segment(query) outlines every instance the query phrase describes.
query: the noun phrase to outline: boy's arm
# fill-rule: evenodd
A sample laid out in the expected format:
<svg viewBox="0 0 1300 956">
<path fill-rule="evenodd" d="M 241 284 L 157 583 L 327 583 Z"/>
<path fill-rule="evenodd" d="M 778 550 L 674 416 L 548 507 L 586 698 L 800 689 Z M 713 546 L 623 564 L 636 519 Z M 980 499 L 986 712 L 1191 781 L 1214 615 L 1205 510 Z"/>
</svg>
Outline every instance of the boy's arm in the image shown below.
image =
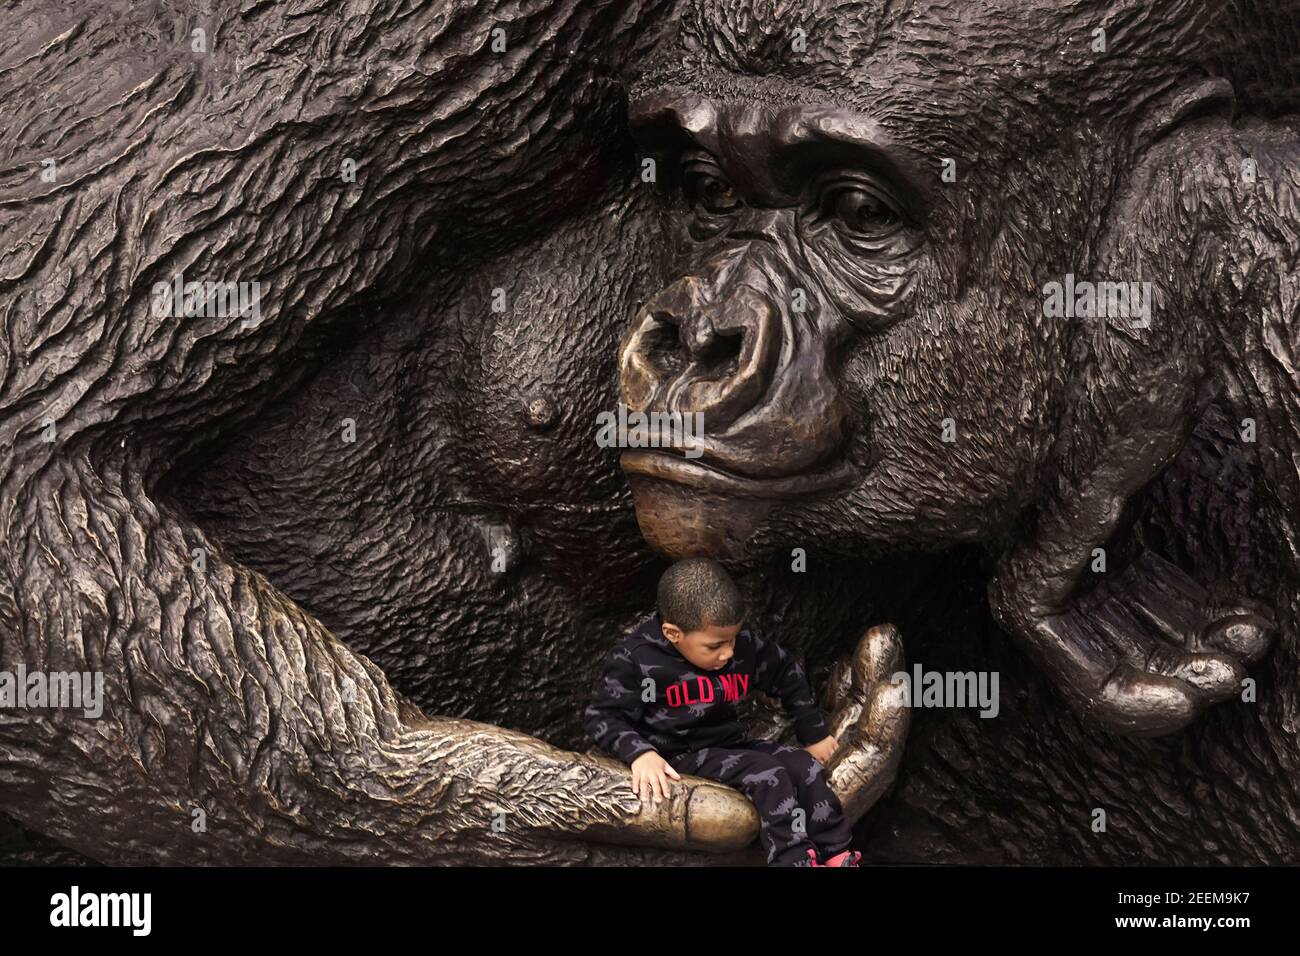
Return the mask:
<svg viewBox="0 0 1300 956">
<path fill-rule="evenodd" d="M 787 713 L 792 717 L 796 736 L 801 746 L 815 744 L 826 738 L 830 733 L 803 669 L 794 656 L 786 652 L 775 642 L 765 640 L 751 632 L 755 650 L 755 683 L 765 693 L 779 697 Z"/>
<path fill-rule="evenodd" d="M 594 698 L 584 713 L 585 727 L 590 738 L 603 750 L 629 765 L 642 754 L 655 748 L 634 728 L 644 708 L 640 693 L 639 673 L 631 654 L 625 646 L 619 645 L 611 651 Z"/>
</svg>

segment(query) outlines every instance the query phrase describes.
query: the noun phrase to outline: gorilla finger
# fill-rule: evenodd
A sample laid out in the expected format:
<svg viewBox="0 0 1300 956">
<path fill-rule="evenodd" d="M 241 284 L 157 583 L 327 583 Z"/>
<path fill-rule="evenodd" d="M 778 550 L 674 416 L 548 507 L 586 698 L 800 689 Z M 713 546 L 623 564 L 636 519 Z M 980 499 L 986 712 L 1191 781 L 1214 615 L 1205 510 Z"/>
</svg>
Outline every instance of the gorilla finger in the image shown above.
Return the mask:
<svg viewBox="0 0 1300 956">
<path fill-rule="evenodd" d="M 1178 596 L 1163 588 L 1153 587 L 1140 594 L 1130 594 L 1131 606 L 1160 637 L 1179 645 L 1189 647 L 1205 623 L 1205 615 L 1202 605 L 1190 603 L 1190 599 L 1185 596 Z"/>
<path fill-rule="evenodd" d="M 1083 706 L 1101 692 L 1106 682 L 1124 660 L 1118 650 L 1097 627 L 1095 621 L 1076 610 L 1065 614 L 1040 619 L 1027 629 L 1013 631 L 1013 635 L 1026 642 L 1027 649 L 1064 695 Z"/>
<path fill-rule="evenodd" d="M 1119 602 L 1109 602 L 1095 614 L 1094 622 L 1107 636 L 1124 661 L 1134 669 L 1185 682 L 1212 703 L 1226 699 L 1236 692 L 1245 670 L 1233 659 L 1223 654 L 1190 652 L 1165 640 L 1163 633 L 1155 633 L 1135 614 L 1134 609 Z"/>
<path fill-rule="evenodd" d="M 857 692 L 858 700 L 865 700 L 867 695 L 873 692 L 876 685 L 881 682 L 888 682 L 894 674 L 902 670 L 904 663 L 903 643 L 898 629 L 890 623 L 869 628 L 859 643 L 852 658 L 852 689 Z"/>
<path fill-rule="evenodd" d="M 1210 702 L 1219 702 L 1231 698 L 1238 690 L 1246 674 L 1243 665 L 1226 654 L 1172 651 L 1164 646 L 1154 649 L 1146 668 L 1149 672 L 1183 681 L 1193 687 Z"/>
<path fill-rule="evenodd" d="M 645 799 L 636 810 L 611 821 L 586 827 L 582 835 L 588 839 L 627 845 L 724 852 L 744 849 L 757 838 L 760 823 L 757 811 L 751 802 L 737 790 L 705 779 L 684 774 L 679 784 L 662 800 Z"/>
<path fill-rule="evenodd" d="M 836 713 L 845 702 L 850 690 L 852 679 L 852 652 L 838 659 L 833 666 L 823 688 L 821 702 L 823 711 L 832 714 Z"/>
<path fill-rule="evenodd" d="M 1209 593 L 1179 569 L 1147 553 L 1141 562 L 1150 585 L 1140 596 L 1135 605 L 1142 615 L 1163 635 L 1192 652 L 1222 651 L 1246 663 L 1253 663 L 1266 653 L 1272 641 L 1272 622 L 1264 606 L 1256 601 L 1236 597 L 1212 599 Z"/>
<path fill-rule="evenodd" d="M 1258 617 L 1270 627 L 1276 626 L 1276 616 L 1271 605 L 1264 601 L 1237 593 L 1225 593 L 1227 588 L 1215 588 L 1208 601 L 1206 617 L 1211 620 L 1234 616 L 1251 616 Z"/>
<path fill-rule="evenodd" d="M 1277 628 L 1271 619 L 1256 613 L 1246 612 L 1225 615 L 1205 626 L 1192 642 L 1194 649 L 1218 650 L 1232 655 L 1248 665 L 1254 664 L 1263 659 L 1274 641 Z"/>
<path fill-rule="evenodd" d="M 845 813 L 852 820 L 858 819 L 877 802 L 893 783 L 901 762 L 911 718 L 908 687 L 879 682 L 867 703 L 856 727 L 849 729 L 844 736 L 837 735 L 841 745 L 827 767 L 827 779 L 839 797 Z"/>
<path fill-rule="evenodd" d="M 640 778 L 638 792 L 628 792 L 629 774 L 627 766 L 610 757 L 569 754 L 577 764 L 567 773 L 575 778 L 579 798 L 576 811 L 565 814 L 564 834 L 592 842 L 683 851 L 727 852 L 745 847 L 758 836 L 759 818 L 753 805 L 740 791 L 703 778 L 682 773 L 677 784 L 656 801 L 655 780 L 648 774 Z M 556 830 L 555 814 L 547 814 L 541 825 L 548 833 Z"/>
<path fill-rule="evenodd" d="M 838 675 L 843 684 L 837 696 L 839 707 L 827 710 L 831 714 L 830 734 L 842 743 L 858 724 L 866 703 L 877 686 L 886 682 L 903 667 L 903 649 L 901 637 L 893 625 L 882 625 L 869 628 L 853 651 L 837 662 L 833 676 Z"/>
<path fill-rule="evenodd" d="M 855 731 L 864 709 L 864 704 L 852 701 L 833 714 L 829 727 L 830 733 L 839 741 L 841 749 L 845 746 L 845 742 Z"/>
<path fill-rule="evenodd" d="M 1202 707 L 1203 700 L 1200 693 L 1182 681 L 1138 670 L 1128 665 L 1121 665 L 1105 684 L 1100 695 L 1085 708 L 1085 715 L 1112 732 L 1142 737 L 1160 736 L 1181 730 L 1193 721 Z"/>
</svg>

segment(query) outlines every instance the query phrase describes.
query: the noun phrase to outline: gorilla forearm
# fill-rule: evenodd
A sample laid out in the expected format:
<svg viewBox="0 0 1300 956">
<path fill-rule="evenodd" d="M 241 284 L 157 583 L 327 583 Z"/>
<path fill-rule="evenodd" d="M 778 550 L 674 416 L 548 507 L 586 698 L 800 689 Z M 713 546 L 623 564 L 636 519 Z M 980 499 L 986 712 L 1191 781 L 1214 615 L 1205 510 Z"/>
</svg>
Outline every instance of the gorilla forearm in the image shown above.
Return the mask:
<svg viewBox="0 0 1300 956">
<path fill-rule="evenodd" d="M 1115 222 L 1097 250 L 1096 274 L 1152 289 L 1145 323 L 1123 314 L 1080 325 L 1075 348 L 1081 388 L 1060 429 L 1059 460 L 1031 542 L 1008 555 L 993 586 L 994 606 L 1004 624 L 1027 639 L 1027 648 L 1075 702 L 1114 731 L 1157 735 L 1182 728 L 1207 705 L 1238 696 L 1247 666 L 1259 662 L 1271 641 L 1273 622 L 1253 600 L 1262 584 L 1236 581 L 1236 597 L 1224 600 L 1223 581 L 1195 581 L 1166 561 L 1144 560 L 1124 575 L 1096 577 L 1100 586 L 1081 604 L 1098 553 L 1123 527 L 1126 508 L 1182 450 L 1212 401 L 1226 398 L 1238 427 L 1250 418 L 1259 434 L 1238 436 L 1259 459 L 1268 530 L 1282 552 L 1296 553 L 1294 515 L 1300 483 L 1294 460 L 1297 381 L 1294 347 L 1280 331 L 1295 324 L 1297 232 L 1289 212 L 1300 193 L 1294 178 L 1294 136 L 1281 127 L 1234 126 L 1225 116 L 1202 116 L 1182 123 L 1170 109 L 1163 137 L 1145 151 L 1115 205 Z M 1285 611 L 1295 587 L 1294 568 L 1265 596 L 1280 613 L 1286 641 L 1295 639 Z M 1184 109 L 1223 107 L 1221 84 L 1195 86 Z M 1147 619 L 1160 622 L 1146 634 Z"/>
<path fill-rule="evenodd" d="M 104 717 L 90 721 L 73 712 L 0 712 L 0 762 L 12 811 L 25 823 L 97 858 L 131 862 L 440 862 L 513 858 L 555 862 L 587 860 L 598 849 L 555 837 L 560 830 L 595 837 L 625 814 L 631 801 L 625 774 L 609 764 L 550 747 L 533 738 L 468 721 L 427 719 L 397 696 L 374 666 L 355 655 L 255 574 L 223 560 L 220 549 L 148 497 L 120 457 L 92 472 L 81 463 L 55 466 L 22 497 L 26 533 L 8 552 L 24 569 L 21 606 L 4 596 L 4 665 L 51 671 L 102 671 L 105 676 Z M 191 569 L 192 548 L 208 550 L 205 572 Z M 686 857 L 628 850 L 638 861 Z M 203 832 L 193 832 L 195 809 L 207 815 Z"/>
<path fill-rule="evenodd" d="M 1300 249 L 1296 210 L 1300 200 L 1300 138 L 1293 124 L 1209 117 L 1191 122 L 1153 147 L 1116 212 L 1125 225 L 1102 251 L 1101 274 L 1153 281 L 1159 291 L 1152 305 L 1151 328 L 1136 332 L 1122 327 L 1124 320 L 1098 325 L 1088 339 L 1092 360 L 1086 382 L 1088 420 L 1074 423 L 1070 433 L 1100 435 L 1127 427 L 1114 420 L 1117 395 L 1155 393 L 1179 432 L 1189 433 L 1213 401 L 1229 409 L 1236 439 L 1259 460 L 1261 503 L 1269 515 L 1265 532 L 1274 536 L 1280 551 L 1296 554 L 1300 477 L 1293 451 L 1300 447 L 1300 365 L 1293 329 L 1300 316 L 1300 282 L 1294 269 Z M 1161 430 L 1153 416 L 1126 426 L 1147 437 Z M 1249 438 L 1242 430 L 1248 419 L 1255 428 Z"/>
<path fill-rule="evenodd" d="M 376 793 L 391 792 L 401 762 L 381 742 L 399 743 L 395 698 L 368 668 L 246 570 L 226 565 L 215 547 L 156 507 L 139 507 L 145 497 L 138 481 L 116 469 L 104 478 L 62 465 L 24 496 L 31 521 L 23 547 L 21 635 L 28 668 L 107 671 L 104 724 L 53 716 L 43 721 L 10 722 L 5 735 L 6 770 L 36 798 L 20 802 L 33 824 L 100 858 L 135 842 L 114 830 L 129 827 L 145 845 L 173 847 L 178 859 L 293 858 L 306 848 L 276 834 L 301 813 L 332 830 L 347 822 L 336 814 L 341 801 L 364 779 Z M 71 817 L 60 819 L 61 799 L 49 799 L 71 790 L 108 799 L 75 800 Z M 191 808 L 203 808 L 210 816 L 207 835 L 189 833 Z M 189 553 L 194 546 L 210 549 L 206 572 L 191 571 Z M 344 676 L 356 681 L 356 704 L 342 704 Z M 351 757 L 350 772 L 324 762 Z M 51 746 L 32 748 L 28 741 L 48 736 Z M 254 839 L 259 832 L 272 837 L 269 847 Z M 320 748 L 309 763 L 304 745 Z M 406 743 L 418 755 L 418 737 Z"/>
</svg>

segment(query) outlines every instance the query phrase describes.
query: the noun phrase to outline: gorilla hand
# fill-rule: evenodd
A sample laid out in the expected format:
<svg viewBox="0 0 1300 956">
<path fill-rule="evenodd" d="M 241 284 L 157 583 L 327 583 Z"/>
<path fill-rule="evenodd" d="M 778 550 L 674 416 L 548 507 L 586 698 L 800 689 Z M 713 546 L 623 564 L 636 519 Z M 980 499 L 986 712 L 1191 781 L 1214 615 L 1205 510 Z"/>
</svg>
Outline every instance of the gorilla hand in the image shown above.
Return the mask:
<svg viewBox="0 0 1300 956">
<path fill-rule="evenodd" d="M 835 664 L 821 698 L 824 711 L 830 716 L 829 727 L 839 746 L 827 768 L 828 778 L 849 818 L 855 821 L 865 814 L 893 784 L 900 764 L 911 719 L 906 688 L 890 683 L 891 676 L 903 669 L 902 639 L 893 625 L 870 627 L 854 650 Z M 756 736 L 795 745 L 793 725 L 783 711 L 772 705 L 757 713 L 750 727 Z"/>
<path fill-rule="evenodd" d="M 1242 133 L 1209 117 L 1180 128 L 1150 148 L 1119 204 L 1119 222 L 1101 247 L 1099 275 L 1119 279 L 1153 278 L 1162 294 L 1145 327 L 1113 320 L 1086 330 L 1087 365 L 1083 392 L 1062 427 L 1047 503 L 1037 514 L 1033 538 L 1003 556 L 990 590 L 993 610 L 1078 708 L 1109 730 L 1141 736 L 1167 734 L 1188 725 L 1205 707 L 1238 694 L 1246 665 L 1261 659 L 1273 639 L 1269 614 L 1242 595 L 1215 601 L 1191 578 L 1153 554 L 1143 555 L 1120 575 L 1100 575 L 1091 594 L 1083 595 L 1093 554 L 1118 528 L 1125 505 L 1178 454 L 1210 399 L 1228 401 L 1242 414 L 1281 419 L 1296 392 L 1294 366 L 1287 361 L 1258 363 L 1248 357 L 1273 352 L 1270 329 L 1286 319 L 1274 313 L 1295 295 L 1296 235 L 1278 211 L 1287 204 L 1256 202 L 1239 173 L 1244 157 L 1260 164 L 1259 178 L 1276 183 L 1279 191 L 1295 192 L 1282 130 Z M 1206 89 L 1172 99 L 1163 121 L 1171 125 L 1223 91 L 1208 83 Z M 1185 273 L 1169 282 L 1151 264 L 1179 249 Z M 1269 495 L 1294 487 L 1294 463 L 1281 463 L 1293 470 L 1289 479 L 1265 480 Z M 1203 282 L 1203 262 L 1231 264 Z M 1269 219 L 1245 229 L 1242 221 Z M 1271 241 L 1246 239 L 1259 233 Z"/>
<path fill-rule="evenodd" d="M 1081 711 L 1112 731 L 1150 737 L 1185 727 L 1206 706 L 1229 699 L 1240 690 L 1244 664 L 1262 658 L 1270 640 L 1270 628 L 1263 616 L 1244 606 L 1227 610 L 1213 606 L 1200 586 L 1170 564 L 1148 553 L 1119 575 L 1102 574 L 1091 592 L 1083 594 L 1094 553 L 1115 530 L 1127 499 L 1158 472 L 1182 443 L 1190 412 L 1174 403 L 1162 404 L 1159 390 L 1142 388 L 1133 405 L 1115 408 L 1122 432 L 1114 433 L 1085 480 L 1068 483 L 1039 516 L 1037 537 L 1005 557 L 991 585 L 991 604 L 1002 623 L 1023 640 L 1039 665 Z"/>
</svg>

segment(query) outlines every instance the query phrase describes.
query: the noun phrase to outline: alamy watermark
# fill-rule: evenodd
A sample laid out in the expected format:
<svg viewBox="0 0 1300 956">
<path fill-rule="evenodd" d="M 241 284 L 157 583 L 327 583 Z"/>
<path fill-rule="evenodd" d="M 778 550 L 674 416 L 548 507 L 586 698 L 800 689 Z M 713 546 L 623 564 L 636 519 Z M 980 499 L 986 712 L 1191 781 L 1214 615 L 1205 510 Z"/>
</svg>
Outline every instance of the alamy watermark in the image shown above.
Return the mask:
<svg viewBox="0 0 1300 956">
<path fill-rule="evenodd" d="M 908 693 L 907 705 L 912 707 L 941 708 L 967 708 L 980 707 L 980 718 L 993 718 L 999 714 L 999 672 L 984 672 L 925 671 L 921 664 L 916 663 L 911 674 L 905 671 L 897 672 L 890 677 L 890 683 L 906 686 Z"/>
<path fill-rule="evenodd" d="M 150 935 L 152 894 L 148 892 L 112 893 L 82 892 L 78 885 L 72 885 L 68 893 L 55 893 L 51 898 L 50 926 L 58 928 L 99 927 L 123 927 L 132 929 L 132 934 L 137 937 Z"/>
<path fill-rule="evenodd" d="M 261 285 L 259 281 L 185 281 L 183 274 L 177 273 L 171 282 L 156 282 L 152 288 L 152 313 L 155 318 L 174 317 L 223 317 L 240 316 L 242 328 L 254 327 L 260 323 Z"/>
<path fill-rule="evenodd" d="M 15 672 L 0 671 L 0 709 L 81 709 L 87 718 L 98 719 L 103 713 L 103 672 L 28 671 L 21 662 Z"/>
<path fill-rule="evenodd" d="M 596 442 L 601 447 L 640 448 L 683 448 L 686 458 L 699 458 L 703 452 L 704 412 L 653 412 L 629 411 L 626 405 L 619 403 L 617 413 L 605 411 L 598 414 Z"/>
<path fill-rule="evenodd" d="M 1150 324 L 1153 295 L 1151 282 L 1128 282 L 1077 280 L 1071 272 L 1061 281 L 1052 280 L 1043 287 L 1043 315 L 1048 318 L 1129 318 L 1138 320 L 1132 323 L 1134 328 L 1148 328 Z"/>
</svg>

